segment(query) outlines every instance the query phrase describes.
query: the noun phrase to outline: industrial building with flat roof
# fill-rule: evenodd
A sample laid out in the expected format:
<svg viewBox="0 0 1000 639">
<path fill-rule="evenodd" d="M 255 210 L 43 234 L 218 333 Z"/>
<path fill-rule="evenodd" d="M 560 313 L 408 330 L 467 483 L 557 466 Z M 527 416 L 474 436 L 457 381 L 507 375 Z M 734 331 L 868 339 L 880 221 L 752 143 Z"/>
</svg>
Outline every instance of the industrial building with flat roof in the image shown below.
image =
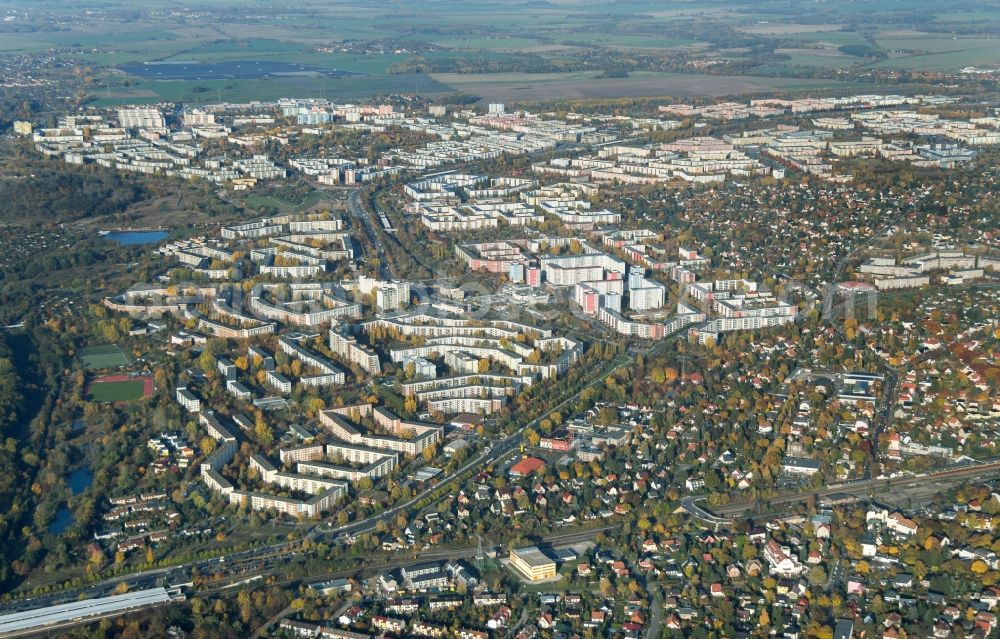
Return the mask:
<svg viewBox="0 0 1000 639">
<path fill-rule="evenodd" d="M 535 545 L 511 550 L 510 555 L 510 565 L 530 581 L 539 581 L 556 577 L 556 563 Z"/>
</svg>

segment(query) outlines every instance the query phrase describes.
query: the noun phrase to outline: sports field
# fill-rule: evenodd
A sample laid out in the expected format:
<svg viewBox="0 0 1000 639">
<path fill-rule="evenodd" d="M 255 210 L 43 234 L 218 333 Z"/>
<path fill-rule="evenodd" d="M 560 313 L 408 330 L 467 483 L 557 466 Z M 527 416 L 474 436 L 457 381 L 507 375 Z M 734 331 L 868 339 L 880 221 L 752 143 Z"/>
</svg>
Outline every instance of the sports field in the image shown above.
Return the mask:
<svg viewBox="0 0 1000 639">
<path fill-rule="evenodd" d="M 116 368 L 127 365 L 128 361 L 122 349 L 116 345 L 103 345 L 87 348 L 81 350 L 79 356 L 85 368 L 90 369 L 95 369 Z"/>
<path fill-rule="evenodd" d="M 131 401 L 147 397 L 152 394 L 152 379 L 146 376 L 138 377 L 133 377 L 121 375 L 98 377 L 92 381 L 87 390 L 87 397 L 88 401 L 101 402 Z"/>
</svg>

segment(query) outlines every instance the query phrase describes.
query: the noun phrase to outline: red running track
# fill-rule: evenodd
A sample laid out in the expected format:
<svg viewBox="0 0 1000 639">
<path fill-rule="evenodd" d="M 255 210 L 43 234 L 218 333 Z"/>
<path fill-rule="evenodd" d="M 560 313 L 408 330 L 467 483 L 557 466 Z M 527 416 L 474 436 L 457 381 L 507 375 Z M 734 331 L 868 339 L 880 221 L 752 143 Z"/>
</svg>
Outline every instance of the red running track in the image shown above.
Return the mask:
<svg viewBox="0 0 1000 639">
<path fill-rule="evenodd" d="M 153 393 L 153 379 L 149 376 L 134 376 L 123 374 L 117 374 L 98 377 L 91 381 L 85 392 L 88 396 L 90 394 L 91 386 L 96 383 L 111 382 L 134 381 L 144 381 L 143 397 L 150 397 Z"/>
</svg>

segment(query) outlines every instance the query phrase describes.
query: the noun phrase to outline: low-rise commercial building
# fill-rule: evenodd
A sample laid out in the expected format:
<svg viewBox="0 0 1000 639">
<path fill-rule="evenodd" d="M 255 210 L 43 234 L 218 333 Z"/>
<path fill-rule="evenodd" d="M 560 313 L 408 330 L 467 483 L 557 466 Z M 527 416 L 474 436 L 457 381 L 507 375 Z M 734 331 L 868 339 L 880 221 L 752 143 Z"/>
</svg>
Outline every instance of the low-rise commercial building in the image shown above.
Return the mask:
<svg viewBox="0 0 1000 639">
<path fill-rule="evenodd" d="M 536 546 L 529 546 L 510 550 L 510 565 L 514 568 L 529 581 L 540 581 L 556 577 L 556 562 L 546 555 Z"/>
</svg>

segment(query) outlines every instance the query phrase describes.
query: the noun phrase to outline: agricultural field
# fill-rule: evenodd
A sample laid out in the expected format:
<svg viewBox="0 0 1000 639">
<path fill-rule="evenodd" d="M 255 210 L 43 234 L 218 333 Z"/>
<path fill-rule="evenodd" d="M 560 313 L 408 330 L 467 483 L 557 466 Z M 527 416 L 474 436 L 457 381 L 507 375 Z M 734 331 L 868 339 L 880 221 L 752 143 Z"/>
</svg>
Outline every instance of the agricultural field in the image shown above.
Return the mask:
<svg viewBox="0 0 1000 639">
<path fill-rule="evenodd" d="M 812 35 L 819 33 L 841 31 L 845 26 L 841 24 L 807 24 L 785 23 L 772 23 L 769 21 L 759 21 L 758 23 L 751 26 L 742 27 L 737 30 L 755 35 L 776 36 L 797 35 L 795 36 Z"/>
<path fill-rule="evenodd" d="M 265 12 L 237 3 L 214 0 L 179 7 L 154 0 L 137 9 L 122 0 L 107 0 L 100 11 L 83 13 L 68 6 L 49 9 L 62 19 L 0 25 L 0 55 L 69 55 L 85 81 L 78 91 L 86 104 L 96 107 L 165 101 L 199 104 L 220 101 L 270 100 L 292 96 L 354 101 L 394 94 L 417 94 L 433 99 L 456 93 L 470 93 L 480 98 L 527 101 L 549 98 L 587 98 L 701 94 L 715 96 L 772 89 L 805 90 L 818 86 L 811 79 L 826 78 L 825 88 L 838 89 L 833 80 L 853 79 L 878 89 L 871 76 L 894 70 L 953 72 L 970 65 L 991 66 L 1000 63 L 1000 7 L 986 0 L 969 0 L 963 11 L 952 11 L 949 4 L 918 0 L 790 5 L 782 0 L 673 0 L 593 4 L 580 0 L 518 5 L 516 10 L 502 0 L 415 0 L 405 4 L 310 0 Z M 148 66 L 163 63 L 207 65 L 185 76 Z M 0 7 L 17 6 L 25 0 L 0 0 Z"/>
<path fill-rule="evenodd" d="M 845 54 L 836 48 L 825 47 L 823 48 L 801 48 L 775 49 L 776 54 L 789 55 L 791 58 L 790 65 L 826 68 L 848 68 L 862 62 L 859 58 Z"/>
<path fill-rule="evenodd" d="M 433 41 L 434 45 L 450 49 L 461 49 L 507 51 L 528 50 L 543 44 L 543 40 L 534 38 L 514 37 L 461 37 L 457 38 L 445 38 Z"/>
<path fill-rule="evenodd" d="M 89 103 L 98 107 L 124 104 L 165 101 L 178 101 L 195 105 L 221 101 L 244 102 L 252 100 L 275 100 L 282 97 L 295 96 L 307 97 L 312 96 L 344 101 L 364 99 L 391 93 L 417 93 L 427 95 L 442 95 L 454 90 L 437 82 L 429 76 L 419 74 L 368 76 L 338 78 L 314 77 L 293 77 L 277 79 L 219 80 L 151 80 L 132 83 L 126 87 L 114 87 L 94 92 Z"/>
<path fill-rule="evenodd" d="M 101 345 L 80 350 L 79 356 L 85 368 L 92 370 L 97 369 L 119 368 L 128 364 L 128 360 L 123 350 L 118 345 Z"/>
<path fill-rule="evenodd" d="M 670 49 L 693 46 L 697 44 L 693 39 L 677 37 L 650 35 L 612 34 L 588 34 L 584 37 L 573 37 L 560 39 L 563 44 L 583 43 L 592 46 L 597 46 L 615 49 L 629 50 L 634 49 L 638 50 L 651 49 Z"/>
<path fill-rule="evenodd" d="M 802 90 L 812 88 L 850 88 L 848 83 L 817 80 L 672 73 L 636 72 L 625 78 L 601 78 L 598 73 L 579 72 L 575 73 L 536 74 L 516 73 L 490 74 L 433 74 L 435 80 L 488 101 L 520 101 L 655 96 L 689 97 L 694 96 L 720 96 L 743 93 L 753 93 L 777 90 Z"/>
<path fill-rule="evenodd" d="M 910 70 L 946 70 L 975 65 L 987 66 L 1000 64 L 1000 38 L 975 38 L 943 37 L 939 34 L 914 34 L 908 37 L 897 37 L 878 39 L 878 45 L 892 53 L 889 58 L 876 65 L 880 68 L 894 68 Z"/>
</svg>

